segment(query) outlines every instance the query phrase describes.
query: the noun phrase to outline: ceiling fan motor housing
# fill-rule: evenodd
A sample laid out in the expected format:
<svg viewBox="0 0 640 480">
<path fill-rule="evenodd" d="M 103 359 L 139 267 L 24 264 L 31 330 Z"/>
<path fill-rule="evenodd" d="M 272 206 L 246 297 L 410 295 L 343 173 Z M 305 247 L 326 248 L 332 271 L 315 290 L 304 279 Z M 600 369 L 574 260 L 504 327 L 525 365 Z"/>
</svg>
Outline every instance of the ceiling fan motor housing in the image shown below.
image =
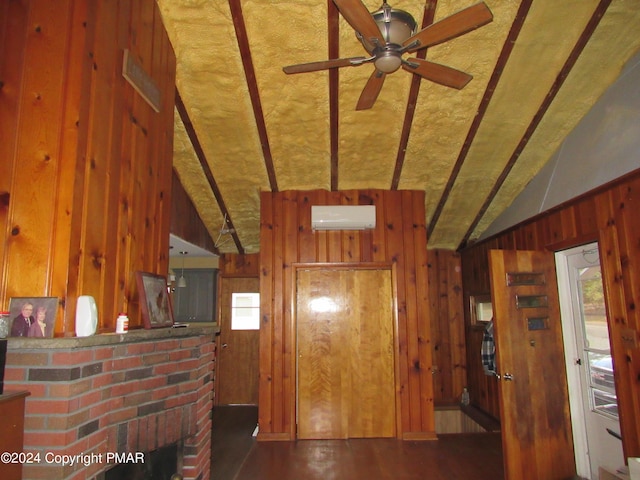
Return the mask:
<svg viewBox="0 0 640 480">
<path fill-rule="evenodd" d="M 385 73 L 390 73 L 395 71 L 401 66 L 402 44 L 415 33 L 417 26 L 415 19 L 407 12 L 402 10 L 394 9 L 385 2 L 379 9 L 371 14 L 379 29 L 385 41 L 385 45 L 380 45 L 373 39 L 364 38 L 359 32 L 355 32 L 357 37 L 367 51 L 376 58 L 374 62 L 377 69 Z"/>
</svg>

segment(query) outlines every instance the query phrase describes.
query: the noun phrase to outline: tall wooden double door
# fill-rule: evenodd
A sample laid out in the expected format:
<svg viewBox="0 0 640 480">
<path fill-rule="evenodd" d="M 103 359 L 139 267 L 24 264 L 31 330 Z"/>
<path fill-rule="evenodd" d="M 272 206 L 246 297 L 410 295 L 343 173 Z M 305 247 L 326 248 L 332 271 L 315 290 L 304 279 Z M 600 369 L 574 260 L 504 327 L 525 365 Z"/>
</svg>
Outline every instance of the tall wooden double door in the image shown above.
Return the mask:
<svg viewBox="0 0 640 480">
<path fill-rule="evenodd" d="M 297 270 L 296 318 L 297 350 L 297 436 L 301 439 L 396 437 L 395 354 L 395 321 L 391 269 L 331 269 L 311 268 Z"/>
</svg>

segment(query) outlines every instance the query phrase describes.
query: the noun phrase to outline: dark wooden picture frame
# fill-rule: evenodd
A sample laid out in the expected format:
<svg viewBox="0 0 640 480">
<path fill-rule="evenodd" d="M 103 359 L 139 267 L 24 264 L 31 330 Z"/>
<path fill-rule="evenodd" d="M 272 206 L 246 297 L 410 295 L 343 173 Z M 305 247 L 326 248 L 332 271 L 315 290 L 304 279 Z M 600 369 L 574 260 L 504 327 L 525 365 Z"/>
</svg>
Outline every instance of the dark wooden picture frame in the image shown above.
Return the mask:
<svg viewBox="0 0 640 480">
<path fill-rule="evenodd" d="M 165 277 L 160 275 L 138 271 L 136 275 L 140 304 L 145 329 L 168 327 L 173 326 L 174 322 L 172 307 Z"/>
</svg>

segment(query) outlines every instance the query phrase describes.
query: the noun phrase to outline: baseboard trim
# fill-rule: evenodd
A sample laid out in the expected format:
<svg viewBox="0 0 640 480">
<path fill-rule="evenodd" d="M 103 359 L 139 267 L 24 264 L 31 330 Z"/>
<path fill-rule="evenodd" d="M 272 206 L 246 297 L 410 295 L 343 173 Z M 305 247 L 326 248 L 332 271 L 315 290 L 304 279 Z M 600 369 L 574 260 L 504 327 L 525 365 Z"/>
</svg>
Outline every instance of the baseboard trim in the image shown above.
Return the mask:
<svg viewBox="0 0 640 480">
<path fill-rule="evenodd" d="M 403 432 L 401 439 L 407 441 L 426 441 L 437 440 L 437 434 L 434 432 Z"/>
<path fill-rule="evenodd" d="M 291 435 L 288 433 L 268 433 L 258 432 L 257 438 L 256 436 L 257 441 L 292 441 Z"/>
</svg>

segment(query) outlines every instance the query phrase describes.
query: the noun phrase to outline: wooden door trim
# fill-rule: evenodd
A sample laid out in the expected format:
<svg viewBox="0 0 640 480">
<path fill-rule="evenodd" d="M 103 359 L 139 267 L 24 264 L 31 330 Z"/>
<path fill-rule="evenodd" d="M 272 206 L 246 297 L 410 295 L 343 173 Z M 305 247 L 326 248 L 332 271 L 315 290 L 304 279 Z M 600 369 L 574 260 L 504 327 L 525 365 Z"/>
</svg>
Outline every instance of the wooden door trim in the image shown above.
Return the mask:
<svg viewBox="0 0 640 480">
<path fill-rule="evenodd" d="M 292 348 L 297 350 L 297 279 L 299 270 L 388 270 L 391 275 L 391 292 L 392 298 L 394 361 L 395 415 L 395 432 L 396 438 L 402 437 L 402 417 L 400 391 L 401 391 L 399 357 L 400 359 L 400 344 L 398 327 L 397 280 L 397 270 L 395 262 L 368 262 L 362 263 L 327 262 L 323 263 L 291 263 L 293 279 L 291 283 L 291 303 L 290 308 L 292 320 L 290 324 L 290 337 L 292 341 Z M 297 399 L 298 392 L 297 351 L 293 351 L 291 357 L 290 372 L 295 372 L 294 386 L 291 390 L 290 402 L 294 406 L 291 410 L 290 426 L 292 425 L 291 439 L 297 439 L 297 423 L 296 419 L 298 410 Z"/>
</svg>

